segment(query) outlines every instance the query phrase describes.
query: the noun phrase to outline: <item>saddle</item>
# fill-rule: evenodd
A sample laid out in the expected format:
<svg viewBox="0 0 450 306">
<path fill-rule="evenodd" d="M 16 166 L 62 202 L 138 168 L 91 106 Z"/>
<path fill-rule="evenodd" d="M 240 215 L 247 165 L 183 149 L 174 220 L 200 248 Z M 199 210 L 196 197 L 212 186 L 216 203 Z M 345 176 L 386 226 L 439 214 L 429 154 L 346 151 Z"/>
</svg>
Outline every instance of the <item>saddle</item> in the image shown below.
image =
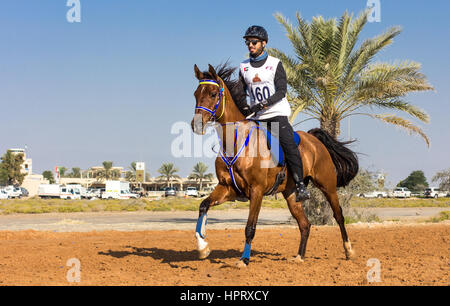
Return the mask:
<svg viewBox="0 0 450 306">
<path fill-rule="evenodd" d="M 259 125 L 259 121 L 255 121 L 258 125 L 260 130 L 264 132 L 267 140 L 267 144 L 272 156 L 274 163 L 280 167 L 284 167 L 285 165 L 285 159 L 283 150 L 279 141 L 278 138 L 271 134 L 269 130 Z M 301 139 L 298 133 L 294 132 L 294 140 L 297 146 L 301 143 Z"/>
</svg>

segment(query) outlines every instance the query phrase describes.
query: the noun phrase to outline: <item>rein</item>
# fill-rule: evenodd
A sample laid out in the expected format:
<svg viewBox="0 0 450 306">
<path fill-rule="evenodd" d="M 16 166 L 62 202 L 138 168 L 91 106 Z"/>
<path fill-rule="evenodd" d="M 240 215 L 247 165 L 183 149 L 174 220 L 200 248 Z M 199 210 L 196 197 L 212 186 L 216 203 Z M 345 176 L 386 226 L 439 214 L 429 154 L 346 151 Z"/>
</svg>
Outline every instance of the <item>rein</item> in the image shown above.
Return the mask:
<svg viewBox="0 0 450 306">
<path fill-rule="evenodd" d="M 221 149 L 220 151 L 220 155 L 222 159 L 225 163 L 232 180 L 233 184 L 235 188 L 241 195 L 244 194 L 238 186 L 236 182 L 234 173 L 233 166 L 244 149 L 244 148 L 248 146 L 251 134 L 253 130 L 259 128 L 259 126 L 252 126 L 244 142 L 240 148 L 235 156 L 227 156 L 221 142 L 219 136 L 219 141 Z M 224 92 L 224 88 L 220 86 L 220 84 L 214 80 L 207 79 L 199 80 L 199 85 L 212 85 L 216 86 L 220 88 L 218 98 L 213 110 L 202 106 L 196 106 L 196 108 L 207 112 L 211 115 L 211 118 L 215 121 L 219 120 L 224 114 L 226 99 L 224 94 L 223 97 L 222 110 L 221 115 L 217 117 L 217 110 L 219 106 L 222 101 L 222 95 Z M 236 144 L 238 133 L 238 122 L 231 123 L 225 123 L 220 125 L 235 124 L 235 132 L 234 147 Z"/>
<path fill-rule="evenodd" d="M 196 110 L 197 109 L 203 110 L 211 114 L 211 118 L 213 118 L 215 122 L 216 121 L 220 119 L 223 115 L 224 114 L 226 99 L 224 94 L 223 96 L 222 111 L 219 117 L 217 117 L 217 110 L 219 105 L 222 100 L 222 95 L 224 91 L 224 88 L 220 86 L 220 84 L 214 80 L 204 79 L 205 80 L 200 80 L 199 85 L 202 85 L 207 84 L 216 86 L 220 88 L 218 97 L 217 101 L 213 110 L 200 106 L 196 106 Z"/>
<path fill-rule="evenodd" d="M 244 149 L 244 148 L 248 146 L 250 138 L 251 135 L 254 129 L 258 129 L 260 127 L 258 126 L 252 126 L 244 142 L 240 148 L 235 156 L 227 156 L 220 140 L 220 136 L 219 139 L 220 146 L 221 148 L 220 155 L 222 159 L 225 163 L 232 180 L 233 184 L 236 189 L 240 194 L 244 194 L 240 188 L 238 186 L 236 182 L 233 170 L 233 166 Z M 236 145 L 238 133 L 238 125 L 235 124 L 240 122 L 234 122 L 235 128 L 235 133 L 234 146 Z"/>
</svg>

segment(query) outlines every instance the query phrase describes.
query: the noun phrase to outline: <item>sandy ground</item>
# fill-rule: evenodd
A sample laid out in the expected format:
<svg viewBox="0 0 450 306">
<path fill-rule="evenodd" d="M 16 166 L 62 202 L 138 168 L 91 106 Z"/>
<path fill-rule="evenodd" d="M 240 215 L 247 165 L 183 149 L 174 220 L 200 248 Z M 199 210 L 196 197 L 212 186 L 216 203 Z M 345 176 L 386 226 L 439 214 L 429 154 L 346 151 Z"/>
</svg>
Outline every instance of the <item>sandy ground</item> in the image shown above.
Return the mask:
<svg viewBox="0 0 450 306">
<path fill-rule="evenodd" d="M 5 215 L 0 215 L 0 230 L 6 230 L 15 231 L 26 230 L 68 232 L 82 232 L 111 230 L 120 231 L 172 230 L 195 230 L 198 215 L 198 211 L 182 211 L 152 212 L 141 211 L 137 212 L 116 212 L 70 213 L 25 214 Z M 430 218 L 449 208 L 430 207 L 422 208 L 369 208 L 359 209 L 364 213 L 377 215 L 380 220 L 397 220 L 403 222 L 419 222 Z M 246 225 L 248 214 L 248 209 L 232 209 L 228 210 L 211 210 L 208 214 L 208 229 L 243 229 Z M 292 218 L 288 209 L 278 209 L 262 208 L 258 220 L 258 228 L 265 228 L 287 226 L 297 228 L 297 224 Z"/>
<path fill-rule="evenodd" d="M 352 260 L 345 260 L 339 229 L 331 226 L 312 227 L 305 262 L 298 264 L 288 260 L 297 253 L 299 241 L 298 229 L 286 227 L 257 229 L 250 266 L 244 269 L 238 269 L 233 267 L 241 255 L 244 244 L 244 229 L 207 230 L 207 239 L 212 249 L 211 255 L 205 260 L 198 260 L 193 231 L 156 231 L 48 232 L 28 230 L 24 231 L 0 231 L 0 285 L 224 285 L 378 285 L 450 285 L 449 266 L 450 224 L 442 224 L 361 226 L 353 225 L 347 227 L 356 255 Z M 367 273 L 375 267 L 367 265 L 373 257 L 380 262 L 380 283 L 368 283 Z M 69 259 L 76 258 L 80 265 L 80 273 L 73 272 L 78 268 Z M 78 279 L 78 275 L 80 282 L 70 282 Z"/>
</svg>

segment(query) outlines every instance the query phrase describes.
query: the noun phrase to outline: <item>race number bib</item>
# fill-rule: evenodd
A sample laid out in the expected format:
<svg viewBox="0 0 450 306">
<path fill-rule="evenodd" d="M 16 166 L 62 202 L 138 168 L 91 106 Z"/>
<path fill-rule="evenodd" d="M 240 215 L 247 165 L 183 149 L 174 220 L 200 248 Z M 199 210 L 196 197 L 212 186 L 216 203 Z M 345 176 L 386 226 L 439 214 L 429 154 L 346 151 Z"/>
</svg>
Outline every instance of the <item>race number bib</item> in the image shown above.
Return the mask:
<svg viewBox="0 0 450 306">
<path fill-rule="evenodd" d="M 266 100 L 271 96 L 270 94 L 270 90 L 268 86 L 252 86 L 251 95 L 252 93 L 252 98 L 254 101 L 261 102 Z"/>
</svg>

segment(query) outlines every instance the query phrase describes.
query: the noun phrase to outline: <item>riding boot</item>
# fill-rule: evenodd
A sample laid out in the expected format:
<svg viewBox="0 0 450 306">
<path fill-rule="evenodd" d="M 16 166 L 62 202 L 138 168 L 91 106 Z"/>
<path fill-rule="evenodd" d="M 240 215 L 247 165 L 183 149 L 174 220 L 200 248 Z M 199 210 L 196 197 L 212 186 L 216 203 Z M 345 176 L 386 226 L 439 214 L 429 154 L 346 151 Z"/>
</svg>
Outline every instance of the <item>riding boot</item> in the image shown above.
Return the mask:
<svg viewBox="0 0 450 306">
<path fill-rule="evenodd" d="M 310 194 L 309 191 L 307 191 L 306 187 L 303 181 L 302 181 L 297 173 L 293 173 L 293 177 L 296 187 L 296 202 L 298 202 L 306 200 L 310 198 Z"/>
</svg>

